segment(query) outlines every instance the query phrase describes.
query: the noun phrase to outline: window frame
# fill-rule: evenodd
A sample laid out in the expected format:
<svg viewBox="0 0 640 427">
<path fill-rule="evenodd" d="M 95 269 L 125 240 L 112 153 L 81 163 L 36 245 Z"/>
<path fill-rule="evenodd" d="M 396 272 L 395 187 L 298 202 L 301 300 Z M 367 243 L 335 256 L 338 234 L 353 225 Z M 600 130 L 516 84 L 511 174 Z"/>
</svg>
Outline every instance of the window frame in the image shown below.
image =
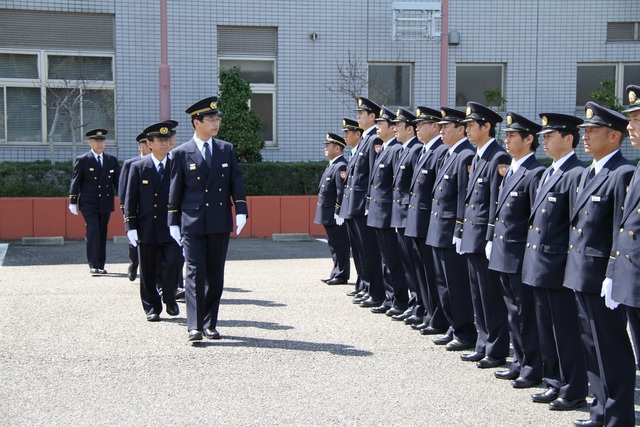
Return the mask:
<svg viewBox="0 0 640 427">
<path fill-rule="evenodd" d="M 455 64 L 456 73 L 455 75 L 454 98 L 455 96 L 454 104 L 456 109 L 465 109 L 467 105 L 457 105 L 457 85 L 458 67 L 499 67 L 501 71 L 501 78 L 500 89 L 502 98 L 505 99 L 506 64 L 503 62 L 461 62 Z M 505 102 L 501 102 L 501 104 L 497 106 L 492 106 L 492 109 L 499 111 L 505 111 Z M 480 99 L 478 100 L 470 99 L 470 101 L 481 102 L 479 103 L 485 104 L 487 99 Z"/>
<path fill-rule="evenodd" d="M 627 105 L 628 101 L 626 98 L 626 88 L 624 84 L 625 72 L 625 66 L 640 66 L 640 61 L 632 61 L 630 62 L 592 62 L 576 63 L 576 102 L 577 98 L 578 83 L 577 76 L 579 67 L 598 66 L 614 66 L 614 77 L 616 85 L 615 90 L 615 95 L 621 103 L 621 105 Z M 580 105 L 576 105 L 576 112 L 581 113 L 584 109 L 584 104 Z"/>
<path fill-rule="evenodd" d="M 414 104 L 414 83 L 415 63 L 404 61 L 395 62 L 377 61 L 367 62 L 367 92 L 369 97 L 376 102 L 383 104 L 389 108 L 406 107 L 412 108 Z M 371 78 L 370 77 L 371 73 L 370 66 L 383 66 L 396 67 L 409 66 L 409 71 L 408 94 L 409 98 L 408 103 L 402 103 L 397 105 L 394 103 L 385 103 L 374 98 L 376 97 L 372 94 L 369 86 Z"/>
</svg>

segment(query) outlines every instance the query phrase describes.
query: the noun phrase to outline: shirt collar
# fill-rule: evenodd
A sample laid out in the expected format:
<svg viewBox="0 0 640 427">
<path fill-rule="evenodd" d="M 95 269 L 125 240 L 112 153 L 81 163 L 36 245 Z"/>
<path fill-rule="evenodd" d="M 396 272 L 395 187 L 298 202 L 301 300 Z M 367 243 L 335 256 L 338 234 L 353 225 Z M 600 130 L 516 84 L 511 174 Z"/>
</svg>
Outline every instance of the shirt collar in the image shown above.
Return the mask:
<svg viewBox="0 0 640 427">
<path fill-rule="evenodd" d="M 431 149 L 431 148 L 440 137 L 439 135 L 438 135 L 425 144 L 424 145 L 423 151 L 425 152 Z"/>
<path fill-rule="evenodd" d="M 464 142 L 468 140 L 466 139 L 468 138 L 464 137 L 461 139 L 448 149 L 449 154 L 452 154 L 457 147 Z"/>
<path fill-rule="evenodd" d="M 518 169 L 524 162 L 527 159 L 533 155 L 535 154 L 533 152 L 523 157 L 517 161 L 514 160 L 516 159 L 512 159 L 511 168 L 513 173 L 515 173 Z"/>
<path fill-rule="evenodd" d="M 604 157 L 597 161 L 593 160 L 592 164 L 595 170 L 595 174 L 599 173 L 599 172 L 609 159 L 615 155 L 619 150 L 620 149 L 618 149 L 613 152 L 605 156 Z"/>
<path fill-rule="evenodd" d="M 477 155 L 481 158 L 482 156 L 486 151 L 489 147 L 495 140 L 494 138 L 491 138 L 489 141 L 480 148 L 477 151 Z"/>
<path fill-rule="evenodd" d="M 153 161 L 156 168 L 157 170 L 160 163 L 162 163 L 164 168 L 165 167 L 166 167 L 167 156 L 161 161 L 156 158 L 152 153 L 151 156 L 151 157 Z"/>
<path fill-rule="evenodd" d="M 552 166 L 554 169 L 554 173 L 574 154 L 574 151 L 573 150 L 555 162 L 553 162 Z"/>
<path fill-rule="evenodd" d="M 343 154 L 341 154 L 337 156 L 333 159 L 329 161 L 329 165 L 331 165 L 337 160 L 341 157 L 343 157 Z"/>
<path fill-rule="evenodd" d="M 209 143 L 210 150 L 211 148 L 212 142 L 212 138 L 210 138 L 206 141 L 201 140 L 194 134 L 193 138 L 197 145 L 199 150 L 202 152 L 205 141 Z"/>
</svg>

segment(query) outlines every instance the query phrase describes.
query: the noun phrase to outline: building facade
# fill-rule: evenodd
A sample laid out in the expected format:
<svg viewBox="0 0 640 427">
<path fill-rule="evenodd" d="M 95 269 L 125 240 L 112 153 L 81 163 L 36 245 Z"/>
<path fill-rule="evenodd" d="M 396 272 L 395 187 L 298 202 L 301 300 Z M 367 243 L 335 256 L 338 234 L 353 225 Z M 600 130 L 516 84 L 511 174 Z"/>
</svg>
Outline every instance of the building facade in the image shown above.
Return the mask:
<svg viewBox="0 0 640 427">
<path fill-rule="evenodd" d="M 600 82 L 609 82 L 620 99 L 627 84 L 640 82 L 640 9 L 636 0 L 584 0 L 516 2 L 491 0 L 405 1 L 379 0 L 327 1 L 291 0 L 243 0 L 207 2 L 167 0 L 168 63 L 170 67 L 171 118 L 179 121 L 178 143 L 189 139 L 193 133 L 185 109 L 196 100 L 218 93 L 218 71 L 239 64 L 243 76 L 251 82 L 254 94 L 250 105 L 263 120 L 263 135 L 267 144 L 262 154 L 266 161 L 321 161 L 325 133 L 340 130 L 342 116 L 354 116 L 355 96 L 364 95 L 391 107 L 441 106 L 441 89 L 447 105 L 463 108 L 469 99 L 491 105 L 504 114 L 509 109 L 535 119 L 543 111 L 583 115 L 583 106 Z M 71 160 L 75 138 L 78 153 L 85 151 L 84 131 L 100 126 L 110 130 L 107 149 L 123 159 L 136 154 L 135 136 L 149 124 L 159 120 L 159 73 L 161 53 L 160 2 L 78 0 L 0 0 L 0 161 Z M 448 16 L 446 77 L 441 75 L 441 51 L 442 15 Z M 637 157 L 626 143 L 625 154 L 632 159 Z"/>
</svg>

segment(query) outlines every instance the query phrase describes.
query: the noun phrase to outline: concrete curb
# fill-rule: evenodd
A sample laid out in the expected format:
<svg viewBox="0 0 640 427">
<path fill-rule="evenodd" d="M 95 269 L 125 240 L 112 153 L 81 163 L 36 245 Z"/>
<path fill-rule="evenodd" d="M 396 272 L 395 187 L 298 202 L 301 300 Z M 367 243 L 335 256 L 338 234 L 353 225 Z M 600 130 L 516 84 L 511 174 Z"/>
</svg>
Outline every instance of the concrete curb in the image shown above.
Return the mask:
<svg viewBox="0 0 640 427">
<path fill-rule="evenodd" d="M 61 236 L 56 236 L 54 237 L 22 237 L 22 245 L 41 246 L 64 246 L 64 238 Z"/>
<path fill-rule="evenodd" d="M 291 242 L 310 241 L 311 239 L 309 233 L 273 233 L 272 236 L 272 240 L 278 242 Z"/>
</svg>

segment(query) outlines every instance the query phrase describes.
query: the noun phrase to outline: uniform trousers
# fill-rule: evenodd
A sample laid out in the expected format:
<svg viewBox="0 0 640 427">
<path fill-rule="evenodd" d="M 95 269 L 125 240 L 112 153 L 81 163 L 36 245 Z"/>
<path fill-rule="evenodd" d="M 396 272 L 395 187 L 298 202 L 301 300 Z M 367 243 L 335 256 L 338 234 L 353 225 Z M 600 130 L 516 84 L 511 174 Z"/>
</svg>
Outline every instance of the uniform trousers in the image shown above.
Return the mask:
<svg viewBox="0 0 640 427">
<path fill-rule="evenodd" d="M 160 314 L 162 311 L 162 301 L 168 305 L 176 305 L 175 292 L 179 274 L 183 264 L 181 247 L 174 241 L 160 244 L 152 244 L 140 243 L 138 246 L 139 250 L 140 270 L 140 292 L 143 309 L 147 315 L 152 314 Z M 157 287 L 157 278 L 159 270 L 163 272 L 161 285 L 162 297 L 161 297 Z"/>
<path fill-rule="evenodd" d="M 535 313 L 535 306 L 532 287 L 522 283 L 521 273 L 500 273 L 500 280 L 502 287 L 502 291 L 508 314 L 509 332 L 514 354 L 513 362 L 510 367 L 510 371 L 519 372 L 520 377 L 533 381 L 541 380 L 543 375 L 537 327 Z"/>
<path fill-rule="evenodd" d="M 412 262 L 414 257 L 410 254 L 411 250 L 411 238 L 405 235 L 405 228 L 401 227 L 396 228 L 398 241 L 401 254 L 401 260 L 407 288 L 403 292 L 408 294 L 408 306 L 412 308 L 412 314 L 423 316 L 424 314 L 424 308 L 421 296 L 418 289 L 417 280 L 415 276 L 415 267 Z"/>
<path fill-rule="evenodd" d="M 632 342 L 635 349 L 636 361 L 638 368 L 640 368 L 640 309 L 635 307 L 631 307 L 627 306 L 626 311 Z"/>
<path fill-rule="evenodd" d="M 476 342 L 476 352 L 495 358 L 506 358 L 509 354 L 509 332 L 507 311 L 500 287 L 500 276 L 498 272 L 487 267 L 489 263 L 484 253 L 468 253 L 467 257 L 471 294 L 475 317 L 475 323 L 478 334 L 478 338 Z"/>
<path fill-rule="evenodd" d="M 224 284 L 224 270 L 230 235 L 227 231 L 227 233 L 200 234 L 184 234 L 183 240 L 187 269 L 185 288 L 185 300 L 187 311 L 187 325 L 189 330 L 216 329 L 220 302 Z"/>
<path fill-rule="evenodd" d="M 333 263 L 333 267 L 329 277 L 334 278 L 349 280 L 350 276 L 350 255 L 349 238 L 347 228 L 345 225 L 337 226 L 339 225 L 324 225 L 325 230 L 327 235 L 328 245 L 331 255 Z"/>
<path fill-rule="evenodd" d="M 129 257 L 131 265 L 133 270 L 137 270 L 139 265 L 138 248 L 133 246 L 129 243 Z"/>
<path fill-rule="evenodd" d="M 355 287 L 356 291 L 361 292 L 368 292 L 370 285 L 366 269 L 366 260 L 364 260 L 362 245 L 355 218 L 345 219 L 344 226 L 345 224 L 348 234 L 349 242 L 354 263 L 356 269 L 357 277 Z"/>
<path fill-rule="evenodd" d="M 470 292 L 467 263 L 465 256 L 457 254 L 454 249 L 433 247 L 433 253 L 434 267 L 437 287 L 443 311 L 454 337 L 466 342 L 476 342 L 477 334 L 473 319 L 473 310 Z"/>
<path fill-rule="evenodd" d="M 411 248 L 410 253 L 413 259 L 414 273 L 417 285 L 421 298 L 423 309 L 423 323 L 427 324 L 435 329 L 445 329 L 449 326 L 445 317 L 441 306 L 435 277 L 433 255 L 433 249 L 425 243 L 425 237 L 411 237 Z M 415 313 L 419 316 L 421 314 Z"/>
<path fill-rule="evenodd" d="M 86 247 L 88 264 L 90 268 L 104 269 L 106 258 L 106 245 L 108 225 L 111 213 L 110 212 L 81 211 L 86 224 Z"/>
<path fill-rule="evenodd" d="M 548 288 L 532 287 L 534 295 L 535 310 L 541 353 L 541 360 L 544 366 L 543 373 L 545 386 L 553 388 L 559 392 L 559 397 L 568 400 L 575 400 L 585 398 L 588 393 L 588 387 L 585 362 L 582 347 L 574 291 L 567 288 Z"/>
<path fill-rule="evenodd" d="M 354 254 L 354 262 L 364 285 L 372 299 L 381 301 L 385 300 L 385 293 L 382 275 L 382 259 L 377 247 L 377 243 L 374 229 L 366 225 L 367 219 L 365 215 L 358 215 L 349 220 L 344 220 L 350 222 L 349 234 L 350 240 L 353 234 L 356 241 L 356 245 L 352 244 L 352 250 L 356 246 L 358 255 Z M 359 261 L 355 262 L 357 257 Z M 360 265 L 360 270 L 357 266 Z"/>
<path fill-rule="evenodd" d="M 575 291 L 577 303 L 582 342 L 586 363 L 588 381 L 594 397 L 590 410 L 590 419 L 604 423 L 607 427 L 614 426 L 633 426 L 635 422 L 634 400 L 635 384 L 635 362 L 626 327 L 626 319 L 621 306 L 614 310 L 607 308 L 602 297 L 598 294 L 586 293 Z"/>
<path fill-rule="evenodd" d="M 395 230 L 392 228 L 373 228 L 376 238 L 378 250 L 381 255 L 381 266 L 383 273 L 383 285 L 385 289 L 385 300 L 384 305 L 388 307 L 393 307 L 402 310 L 407 309 L 408 297 L 408 291 L 402 260 L 401 252 Z"/>
</svg>

